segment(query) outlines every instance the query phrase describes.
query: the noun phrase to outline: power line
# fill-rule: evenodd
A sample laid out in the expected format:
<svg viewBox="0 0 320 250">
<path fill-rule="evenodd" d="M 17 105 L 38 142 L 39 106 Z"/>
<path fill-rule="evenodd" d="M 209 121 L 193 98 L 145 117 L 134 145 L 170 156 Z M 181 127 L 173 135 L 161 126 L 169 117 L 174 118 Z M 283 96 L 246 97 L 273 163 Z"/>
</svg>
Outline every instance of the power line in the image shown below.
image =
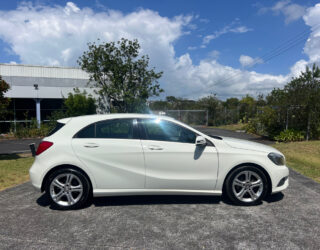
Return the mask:
<svg viewBox="0 0 320 250">
<path fill-rule="evenodd" d="M 263 59 L 263 63 L 264 63 L 271 60 L 276 57 L 279 56 L 287 51 L 303 42 L 304 42 L 308 35 L 320 26 L 320 24 L 319 24 L 315 26 L 313 30 L 306 29 L 293 37 L 289 39 L 276 48 L 268 52 L 262 56 L 255 59 L 247 68 L 250 68 L 254 66 Z M 227 78 L 218 80 L 209 86 L 207 87 L 212 87 L 215 85 L 219 82 L 224 81 L 224 82 L 233 79 L 244 72 L 240 71 Z M 197 94 L 203 92 L 203 90 L 199 91 L 183 95 L 182 97 L 185 97 L 191 94 Z"/>
</svg>

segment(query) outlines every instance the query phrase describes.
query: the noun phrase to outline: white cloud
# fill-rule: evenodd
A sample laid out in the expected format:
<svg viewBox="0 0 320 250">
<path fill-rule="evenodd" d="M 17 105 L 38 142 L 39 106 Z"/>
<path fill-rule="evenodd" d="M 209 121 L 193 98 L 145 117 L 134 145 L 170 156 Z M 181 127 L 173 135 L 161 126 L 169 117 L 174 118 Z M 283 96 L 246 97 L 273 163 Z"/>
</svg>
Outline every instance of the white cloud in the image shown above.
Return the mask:
<svg viewBox="0 0 320 250">
<path fill-rule="evenodd" d="M 279 1 L 271 7 L 269 8 L 267 7 L 263 7 L 259 9 L 259 13 L 262 14 L 271 11 L 276 14 L 283 14 L 285 18 L 285 23 L 287 24 L 291 22 L 295 21 L 301 18 L 305 13 L 306 8 L 304 6 L 297 4 L 291 2 L 291 0 L 282 0 L 284 1 Z"/>
<path fill-rule="evenodd" d="M 296 77 L 299 76 L 301 71 L 304 71 L 306 66 L 310 66 L 314 63 L 318 64 L 320 67 L 320 17 L 319 19 L 320 13 L 320 4 L 316 4 L 316 5 L 307 9 L 305 14 L 303 17 L 304 22 L 305 20 L 305 24 L 309 26 L 311 30 L 311 32 L 305 44 L 304 49 L 304 53 L 308 56 L 308 60 L 300 60 L 295 63 L 291 68 L 291 75 Z"/>
<path fill-rule="evenodd" d="M 195 50 L 199 47 L 194 46 L 190 46 L 186 49 L 191 50 Z"/>
<path fill-rule="evenodd" d="M 203 23 L 207 23 L 206 24 L 210 22 L 210 20 L 205 18 L 200 18 L 199 21 Z"/>
<path fill-rule="evenodd" d="M 291 75 L 294 77 L 298 77 L 300 75 L 301 71 L 304 71 L 306 67 L 307 65 L 308 67 L 308 62 L 304 60 L 300 60 L 294 64 L 290 69 Z"/>
<path fill-rule="evenodd" d="M 260 93 L 267 93 L 275 87 L 282 87 L 289 77 L 280 75 L 276 76 L 265 74 L 260 74 L 253 71 L 249 72 L 223 65 L 214 60 L 202 60 L 199 65 L 194 65 L 188 53 L 177 59 L 177 67 L 170 72 L 167 76 L 176 84 L 171 85 L 169 94 L 181 93 L 179 95 L 188 98 L 196 98 L 200 96 L 204 96 L 211 93 L 217 93 L 219 98 L 226 98 L 232 96 L 240 97 L 246 94 L 256 95 Z"/>
<path fill-rule="evenodd" d="M 81 10 L 76 6 L 77 5 L 71 2 L 67 2 L 65 9 L 64 7 L 64 12 L 68 15 L 70 15 L 72 12 L 77 13 Z"/>
<path fill-rule="evenodd" d="M 118 11 L 110 10 L 103 12 L 95 12 L 88 8 L 79 9 L 74 3 L 68 2 L 65 7 L 59 6 L 52 7 L 46 6 L 34 6 L 30 4 L 24 4 L 19 6 L 16 11 L 0 11 L 0 38 L 10 45 L 12 51 L 19 56 L 22 63 L 48 65 L 64 65 L 77 66 L 76 60 L 87 47 L 87 43 L 95 41 L 99 38 L 103 41 L 110 41 L 119 40 L 122 36 L 131 39 L 138 38 L 142 46 L 143 53 L 148 52 L 151 58 L 157 58 L 157 64 L 160 66 L 164 65 L 166 60 L 163 55 L 169 55 L 172 59 L 174 56 L 174 51 L 173 42 L 183 35 L 183 28 L 191 22 L 192 16 L 179 16 L 172 19 L 161 17 L 157 12 L 142 9 L 125 15 Z"/>
<path fill-rule="evenodd" d="M 257 64 L 259 64 L 263 63 L 263 60 L 260 58 L 259 57 L 253 58 L 249 56 L 245 55 L 241 55 L 239 58 L 239 61 L 242 67 L 251 67 Z"/>
<path fill-rule="evenodd" d="M 252 31 L 253 29 L 248 28 L 245 26 L 241 26 L 234 28 L 230 29 L 230 32 L 235 33 L 245 33 L 249 31 Z"/>
<path fill-rule="evenodd" d="M 219 51 L 212 51 L 207 58 L 203 58 L 198 64 L 194 64 L 188 52 L 177 58 L 174 45 L 176 41 L 184 35 L 193 19 L 193 16 L 179 16 L 171 19 L 160 15 L 156 12 L 150 10 L 142 9 L 126 14 L 110 9 L 100 12 L 96 12 L 88 8 L 80 8 L 73 3 L 69 3 L 65 6 L 34 6 L 28 3 L 19 6 L 16 10 L 0 12 L 0 38 L 8 44 L 12 52 L 19 56 L 21 63 L 43 65 L 61 65 L 76 66 L 76 60 L 87 48 L 87 42 L 92 42 L 99 38 L 103 41 L 114 41 L 124 37 L 131 39 L 137 38 L 142 46 L 141 53 L 150 55 L 150 64 L 165 73 L 160 82 L 167 95 L 190 97 L 197 97 L 214 92 L 221 98 L 250 94 L 267 93 L 274 87 L 280 87 L 289 80 L 292 75 L 297 72 L 307 64 L 319 58 L 320 52 L 319 31 L 316 27 L 320 22 L 319 18 L 320 4 L 308 9 L 304 19 L 307 25 L 311 26 L 312 32 L 305 47 L 305 53 L 310 57 L 310 61 L 300 61 L 291 68 L 292 74 L 280 75 L 260 74 L 256 72 L 242 69 L 237 69 L 217 63 L 217 59 L 219 55 Z M 240 33 L 250 31 L 237 24 L 230 25 L 226 30 L 230 32 Z M 219 36 L 219 32 L 213 35 Z M 224 34 L 221 29 L 220 35 Z"/>
<path fill-rule="evenodd" d="M 304 52 L 309 56 L 310 60 L 311 63 L 320 61 L 320 4 L 316 4 L 315 6 L 307 9 L 306 14 L 303 18 L 305 22 L 311 29 L 311 33 L 306 43 L 304 48 Z"/>
<path fill-rule="evenodd" d="M 202 43 L 204 49 L 208 43 L 209 44 L 211 40 L 212 40 L 216 39 L 222 35 L 229 33 L 244 33 L 254 30 L 252 29 L 242 25 L 239 26 L 239 21 L 237 18 L 236 20 L 227 25 L 221 29 L 217 31 L 216 30 L 213 34 L 207 35 L 204 37 Z"/>
<path fill-rule="evenodd" d="M 216 50 L 212 50 L 214 51 L 209 52 L 208 57 L 214 60 L 217 60 L 219 58 L 220 54 L 220 52 Z"/>
</svg>

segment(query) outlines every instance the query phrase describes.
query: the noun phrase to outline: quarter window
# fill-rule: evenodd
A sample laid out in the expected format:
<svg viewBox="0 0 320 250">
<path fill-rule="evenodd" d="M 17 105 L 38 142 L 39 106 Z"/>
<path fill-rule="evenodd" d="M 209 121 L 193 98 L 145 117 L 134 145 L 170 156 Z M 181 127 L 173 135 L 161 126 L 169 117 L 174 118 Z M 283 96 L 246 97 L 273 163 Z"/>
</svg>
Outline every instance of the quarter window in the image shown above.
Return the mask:
<svg viewBox="0 0 320 250">
<path fill-rule="evenodd" d="M 191 143 L 195 143 L 196 137 L 198 135 L 190 130 L 178 125 L 171 122 L 159 119 L 151 119 L 149 120 L 142 120 L 142 124 L 144 128 L 145 134 L 145 139 L 151 140 L 168 141 L 172 142 Z"/>
<path fill-rule="evenodd" d="M 92 124 L 79 131 L 74 137 L 77 138 L 95 138 L 95 124 L 96 123 Z"/>
</svg>

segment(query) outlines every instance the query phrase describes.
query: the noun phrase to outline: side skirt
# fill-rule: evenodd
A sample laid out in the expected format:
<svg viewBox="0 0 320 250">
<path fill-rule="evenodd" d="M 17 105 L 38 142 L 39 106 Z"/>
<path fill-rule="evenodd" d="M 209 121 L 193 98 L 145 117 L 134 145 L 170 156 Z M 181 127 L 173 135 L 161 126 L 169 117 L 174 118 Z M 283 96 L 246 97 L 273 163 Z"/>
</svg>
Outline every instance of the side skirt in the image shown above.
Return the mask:
<svg viewBox="0 0 320 250">
<path fill-rule="evenodd" d="M 222 191 L 216 190 L 189 190 L 169 189 L 97 189 L 93 190 L 93 196 L 95 197 L 110 196 L 121 196 L 140 195 L 207 195 L 218 196 L 222 195 Z"/>
</svg>

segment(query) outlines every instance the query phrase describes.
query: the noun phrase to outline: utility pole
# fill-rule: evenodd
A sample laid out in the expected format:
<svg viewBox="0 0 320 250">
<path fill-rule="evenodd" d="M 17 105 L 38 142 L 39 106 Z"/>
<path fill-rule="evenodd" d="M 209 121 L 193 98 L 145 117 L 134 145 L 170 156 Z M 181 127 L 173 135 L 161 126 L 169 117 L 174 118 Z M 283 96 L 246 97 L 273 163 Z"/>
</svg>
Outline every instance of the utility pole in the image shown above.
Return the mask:
<svg viewBox="0 0 320 250">
<path fill-rule="evenodd" d="M 206 113 L 206 126 L 208 126 L 209 113 L 207 108 Z"/>
<path fill-rule="evenodd" d="M 286 130 L 288 130 L 288 117 L 289 107 L 287 108 L 286 117 Z"/>
</svg>

